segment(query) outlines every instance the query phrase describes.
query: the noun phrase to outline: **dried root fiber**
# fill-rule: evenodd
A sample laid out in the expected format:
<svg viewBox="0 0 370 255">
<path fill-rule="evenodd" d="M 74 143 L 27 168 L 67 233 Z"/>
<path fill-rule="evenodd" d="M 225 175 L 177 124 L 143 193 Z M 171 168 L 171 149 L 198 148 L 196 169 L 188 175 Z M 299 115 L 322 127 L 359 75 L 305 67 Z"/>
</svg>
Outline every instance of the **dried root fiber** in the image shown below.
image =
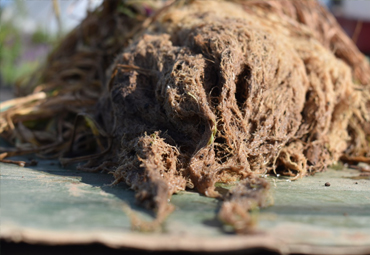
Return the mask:
<svg viewBox="0 0 370 255">
<path fill-rule="evenodd" d="M 136 191 L 136 199 L 146 207 L 157 212 L 158 218 L 163 219 L 173 208 L 168 201 L 172 194 L 185 189 L 194 189 L 204 195 L 224 199 L 219 215 L 221 221 L 233 226 L 237 232 L 248 232 L 254 223 L 247 211 L 266 205 L 266 191 L 270 184 L 258 176 L 270 173 L 278 173 L 290 176 L 293 180 L 322 170 L 341 159 L 353 162 L 368 162 L 370 154 L 370 67 L 366 59 L 344 34 L 330 14 L 315 1 L 194 1 L 176 2 L 159 11 L 149 24 L 137 32 L 128 46 L 124 45 L 106 75 L 107 82 L 95 106 L 86 110 L 90 126 L 101 136 L 98 143 L 102 151 L 90 158 L 82 169 L 92 171 L 106 170 L 112 172 L 117 182 L 125 182 Z M 239 184 L 224 197 L 214 189 L 217 182 Z"/>
</svg>

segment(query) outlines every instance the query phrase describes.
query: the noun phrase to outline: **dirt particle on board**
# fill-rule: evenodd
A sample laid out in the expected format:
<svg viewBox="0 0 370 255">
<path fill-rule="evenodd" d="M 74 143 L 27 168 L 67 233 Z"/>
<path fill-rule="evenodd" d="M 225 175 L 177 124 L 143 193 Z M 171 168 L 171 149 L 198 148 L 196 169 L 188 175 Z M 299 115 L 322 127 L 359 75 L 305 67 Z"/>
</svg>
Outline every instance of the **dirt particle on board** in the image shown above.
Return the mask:
<svg viewBox="0 0 370 255">
<path fill-rule="evenodd" d="M 29 161 L 31 162 L 27 162 L 26 165 L 27 166 L 37 166 L 38 162 L 38 161 L 33 159 L 31 160 Z"/>
<path fill-rule="evenodd" d="M 327 187 L 329 187 L 331 184 L 328 182 L 326 182 L 325 185 Z"/>
</svg>

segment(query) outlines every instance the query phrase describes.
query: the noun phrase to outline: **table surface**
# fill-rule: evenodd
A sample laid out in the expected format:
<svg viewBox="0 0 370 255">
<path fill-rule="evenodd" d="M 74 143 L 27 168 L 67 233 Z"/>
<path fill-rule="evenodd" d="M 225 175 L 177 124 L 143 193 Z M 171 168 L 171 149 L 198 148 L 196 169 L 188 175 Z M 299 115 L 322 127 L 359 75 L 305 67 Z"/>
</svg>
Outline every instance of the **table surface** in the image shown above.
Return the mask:
<svg viewBox="0 0 370 255">
<path fill-rule="evenodd" d="M 315 254 L 325 253 L 330 254 L 370 254 L 370 176 L 360 176 L 360 171 L 343 168 L 339 170 L 330 169 L 325 172 L 290 182 L 287 178 L 268 177 L 271 183 L 271 195 L 275 205 L 260 210 L 256 215 L 259 223 L 254 234 L 246 235 L 234 235 L 222 226 L 217 219 L 217 214 L 220 204 L 218 200 L 187 191 L 178 193 L 172 197 L 171 202 L 177 208 L 166 221 L 161 232 L 151 233 L 143 233 L 131 231 L 130 220 L 124 209 L 128 207 L 139 217 L 149 221 L 153 219 L 152 213 L 135 204 L 134 192 L 124 184 L 111 186 L 113 179 L 112 175 L 101 173 L 88 173 L 76 170 L 76 166 L 61 168 L 56 160 L 39 160 L 36 167 L 20 167 L 15 165 L 0 163 L 1 205 L 1 238 L 8 241 L 62 245 L 99 243 L 112 247 L 120 248 L 124 247 L 147 250 L 188 251 L 219 251 L 240 250 L 257 247 L 261 247 L 285 254 L 290 253 Z M 330 187 L 325 186 L 325 182 L 330 182 Z"/>
</svg>

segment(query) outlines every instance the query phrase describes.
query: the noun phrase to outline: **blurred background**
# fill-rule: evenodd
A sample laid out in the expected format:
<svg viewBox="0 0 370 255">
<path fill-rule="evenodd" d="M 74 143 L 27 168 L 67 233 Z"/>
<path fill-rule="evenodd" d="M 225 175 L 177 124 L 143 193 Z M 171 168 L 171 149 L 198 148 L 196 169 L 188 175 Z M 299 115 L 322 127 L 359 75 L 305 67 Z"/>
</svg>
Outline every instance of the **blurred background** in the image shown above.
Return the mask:
<svg viewBox="0 0 370 255">
<path fill-rule="evenodd" d="M 26 76 L 35 71 L 43 62 L 48 54 L 58 42 L 58 40 L 78 25 L 82 19 L 86 16 L 87 12 L 94 9 L 102 3 L 102 0 L 52 0 L 48 1 L 42 0 L 0 0 L 0 22 L 1 26 L 0 35 L 0 102 L 13 96 L 12 87 L 18 79 Z"/>
<path fill-rule="evenodd" d="M 57 44 L 58 40 L 79 24 L 81 20 L 85 17 L 87 12 L 94 9 L 101 4 L 102 0 L 52 0 L 48 1 L 44 0 L 0 0 L 0 20 L 1 24 L 0 37 L 0 102 L 12 97 L 13 93 L 12 86 L 20 79 L 37 70 L 53 47 Z M 339 22 L 350 38 L 352 38 L 362 52 L 370 56 L 370 1 L 362 0 L 320 0 L 320 2 L 333 12 Z"/>
</svg>

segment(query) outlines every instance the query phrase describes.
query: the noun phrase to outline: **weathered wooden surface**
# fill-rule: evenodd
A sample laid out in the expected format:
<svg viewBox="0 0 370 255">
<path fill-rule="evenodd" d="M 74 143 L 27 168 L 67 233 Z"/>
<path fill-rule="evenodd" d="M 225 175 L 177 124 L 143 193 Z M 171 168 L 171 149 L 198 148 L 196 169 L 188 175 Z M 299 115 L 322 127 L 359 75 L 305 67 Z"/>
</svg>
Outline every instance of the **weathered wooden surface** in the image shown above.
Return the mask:
<svg viewBox="0 0 370 255">
<path fill-rule="evenodd" d="M 370 176 L 358 177 L 360 172 L 353 170 L 332 170 L 296 181 L 290 182 L 283 178 L 269 177 L 273 188 L 271 193 L 274 200 L 274 205 L 260 211 L 258 228 L 255 235 L 241 236 L 231 235 L 227 229 L 222 228 L 216 218 L 219 203 L 217 200 L 201 196 L 197 193 L 183 192 L 173 196 L 171 202 L 178 208 L 167 220 L 162 233 L 140 233 L 131 231 L 129 218 L 123 209 L 128 206 L 143 219 L 150 220 L 152 215 L 135 204 L 134 193 L 124 185 L 109 186 L 113 179 L 109 174 L 80 172 L 73 167 L 62 169 L 56 161 L 41 160 L 36 167 L 22 167 L 1 163 L 1 238 L 7 240 L 49 244 L 86 244 L 97 242 L 113 247 L 129 247 L 153 250 L 223 251 L 245 249 L 253 247 L 263 247 L 283 253 L 293 253 L 363 254 L 370 253 Z M 331 183 L 330 187 L 325 186 L 326 181 Z"/>
</svg>

